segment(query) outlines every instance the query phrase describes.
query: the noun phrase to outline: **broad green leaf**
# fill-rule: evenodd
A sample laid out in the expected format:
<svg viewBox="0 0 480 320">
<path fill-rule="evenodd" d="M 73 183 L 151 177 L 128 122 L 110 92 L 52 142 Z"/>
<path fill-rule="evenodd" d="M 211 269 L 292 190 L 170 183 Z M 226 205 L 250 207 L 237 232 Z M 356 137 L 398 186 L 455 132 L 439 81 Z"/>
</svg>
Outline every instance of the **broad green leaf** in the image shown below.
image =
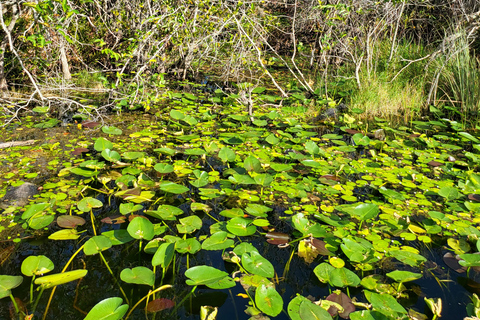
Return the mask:
<svg viewBox="0 0 480 320">
<path fill-rule="evenodd" d="M 84 251 L 85 255 L 94 255 L 102 251 L 108 250 L 108 249 L 113 246 L 111 240 L 107 237 L 103 235 L 98 235 L 100 236 L 95 236 L 91 238 L 85 243 L 84 247 Z"/>
<path fill-rule="evenodd" d="M 176 194 L 181 194 L 186 192 L 189 191 L 189 188 L 185 187 L 185 186 L 168 181 L 167 181 L 160 183 L 160 190 L 171 193 Z"/>
<path fill-rule="evenodd" d="M 401 306 L 393 296 L 386 294 L 380 294 L 368 291 L 366 291 L 366 296 L 372 305 L 373 309 L 389 315 L 393 312 L 402 314 L 406 314 L 407 312 L 403 306 Z"/>
<path fill-rule="evenodd" d="M 268 215 L 267 213 L 271 211 L 272 211 L 272 209 L 268 207 L 262 205 L 256 204 L 248 204 L 248 205 L 245 209 L 245 211 L 249 214 L 253 216 L 260 217 L 267 217 Z"/>
<path fill-rule="evenodd" d="M 23 213 L 21 218 L 25 220 L 30 218 L 35 215 L 42 212 L 47 209 L 50 205 L 49 203 L 39 203 L 31 205 L 30 205 L 24 213 Z"/>
<path fill-rule="evenodd" d="M 116 135 L 120 135 L 124 132 L 122 130 L 113 126 L 103 126 L 102 129 L 103 132 L 107 134 Z"/>
<path fill-rule="evenodd" d="M 325 283 L 329 282 L 331 272 L 336 269 L 335 268 L 329 264 L 324 262 L 320 264 L 313 270 L 315 274 L 320 281 L 320 282 Z"/>
<path fill-rule="evenodd" d="M 165 174 L 170 173 L 174 171 L 174 167 L 172 165 L 163 163 L 157 163 L 154 167 L 154 169 L 158 172 L 162 174 Z"/>
<path fill-rule="evenodd" d="M 145 267 L 139 266 L 141 267 L 136 267 L 132 269 L 127 268 L 123 269 L 120 275 L 120 279 L 125 282 L 132 284 L 137 284 L 144 285 L 153 286 L 155 282 L 155 275 L 152 270 Z"/>
<path fill-rule="evenodd" d="M 190 268 L 185 271 L 185 276 L 190 279 L 186 280 L 186 285 L 196 286 L 201 285 L 205 285 L 211 288 L 217 288 L 219 284 L 228 288 L 235 286 L 235 283 L 232 278 L 228 277 L 228 273 L 209 266 L 201 265 Z"/>
<path fill-rule="evenodd" d="M 134 204 L 134 203 L 129 202 L 127 203 L 121 203 L 119 207 L 119 210 L 122 215 L 126 215 L 130 213 L 138 211 L 144 208 L 143 207 L 143 206 L 138 204 Z"/>
<path fill-rule="evenodd" d="M 118 229 L 120 230 L 113 230 L 107 231 L 102 233 L 102 235 L 110 239 L 112 245 L 121 245 L 129 242 L 134 240 L 134 238 L 130 236 L 130 235 L 127 230 L 123 229 Z"/>
<path fill-rule="evenodd" d="M 48 238 L 48 239 L 53 240 L 75 240 L 79 238 L 80 236 L 76 229 L 63 229 L 49 235 Z"/>
<path fill-rule="evenodd" d="M 112 298 L 108 298 L 101 301 L 94 306 L 83 320 L 121 320 L 128 310 L 129 306 L 126 304 L 121 305 L 123 301 L 120 297 L 113 297 Z"/>
<path fill-rule="evenodd" d="M 241 257 L 242 266 L 249 272 L 255 274 L 265 277 L 270 278 L 274 276 L 274 268 L 272 264 L 268 260 L 263 257 L 256 251 L 251 251 L 253 252 L 248 252 L 244 253 Z"/>
<path fill-rule="evenodd" d="M 344 267 L 340 268 L 337 268 L 331 271 L 329 277 L 329 281 L 332 286 L 344 288 L 343 287 L 351 286 L 355 287 L 359 285 L 361 280 L 360 279 L 357 275 L 348 269 Z"/>
<path fill-rule="evenodd" d="M 75 270 L 57 274 L 50 275 L 35 279 L 35 284 L 39 285 L 46 289 L 63 284 L 80 279 L 86 275 L 88 271 L 83 269 Z"/>
<path fill-rule="evenodd" d="M 113 144 L 105 138 L 100 137 L 98 138 L 97 138 L 94 144 L 94 149 L 99 152 L 101 152 L 106 149 L 113 149 Z"/>
<path fill-rule="evenodd" d="M 52 214 L 48 214 L 44 212 L 41 213 L 36 215 L 29 219 L 28 224 L 29 227 L 35 230 L 38 230 L 46 227 L 51 224 L 54 220 L 55 216 Z"/>
<path fill-rule="evenodd" d="M 256 227 L 252 225 L 253 220 L 241 217 L 236 217 L 228 221 L 226 227 L 228 231 L 237 236 L 248 236 L 254 234 L 256 231 Z"/>
<path fill-rule="evenodd" d="M 266 286 L 263 284 L 255 290 L 255 303 L 258 308 L 267 315 L 275 317 L 282 311 L 283 307 L 283 301 L 280 295 L 273 286 Z"/>
<path fill-rule="evenodd" d="M 438 193 L 439 195 L 446 199 L 446 201 L 451 201 L 455 200 L 460 197 L 460 193 L 458 191 L 455 187 L 444 187 L 440 189 Z"/>
<path fill-rule="evenodd" d="M 413 267 L 420 265 L 422 263 L 427 261 L 428 260 L 424 257 L 418 254 L 409 251 L 401 250 L 389 250 L 388 255 L 393 257 L 400 261 Z"/>
<path fill-rule="evenodd" d="M 198 170 L 194 170 L 193 173 L 197 179 L 189 181 L 189 183 L 195 187 L 200 188 L 206 186 L 209 182 L 208 177 L 209 179 L 209 177 L 207 172 Z"/>
<path fill-rule="evenodd" d="M 104 149 L 101 153 L 102 157 L 106 160 L 115 163 L 120 161 L 121 159 L 120 155 L 118 152 L 108 149 Z"/>
<path fill-rule="evenodd" d="M 181 112 L 177 110 L 174 109 L 170 111 L 170 116 L 174 119 L 176 120 L 180 120 L 184 119 L 185 115 Z"/>
<path fill-rule="evenodd" d="M 228 233 L 224 231 L 218 231 L 210 236 L 210 237 L 203 241 L 202 245 L 202 249 L 207 250 L 223 250 L 234 245 L 234 241 L 232 239 L 228 239 Z"/>
<path fill-rule="evenodd" d="M 416 280 L 421 278 L 422 274 L 410 272 L 409 271 L 395 270 L 395 271 L 387 273 L 386 276 L 392 279 L 397 282 L 408 282 Z"/>
<path fill-rule="evenodd" d="M 127 230 L 131 237 L 142 240 L 145 239 L 145 240 L 149 240 L 153 239 L 154 235 L 154 227 L 152 223 L 147 219 L 142 217 L 135 217 L 129 224 L 127 228 Z"/>
<path fill-rule="evenodd" d="M 310 300 L 298 294 L 295 298 L 290 301 L 287 308 L 288 314 L 292 320 L 331 320 L 332 318 L 328 311 L 317 305 L 312 303 Z"/>
<path fill-rule="evenodd" d="M 361 133 L 357 133 L 352 136 L 352 138 L 353 140 L 356 145 L 366 146 L 369 145 L 370 141 L 369 137 L 367 136 L 365 136 Z"/>
<path fill-rule="evenodd" d="M 224 162 L 231 162 L 235 160 L 236 156 L 235 152 L 231 149 L 227 147 L 223 147 L 219 152 L 218 157 Z"/>
<path fill-rule="evenodd" d="M 244 161 L 244 166 L 245 170 L 250 171 L 250 172 L 253 171 L 258 173 L 262 171 L 262 167 L 260 161 L 255 157 L 251 155 L 249 155 Z"/>
<path fill-rule="evenodd" d="M 480 266 L 480 254 L 460 254 L 459 256 L 461 260 L 458 263 L 463 266 L 466 267 L 476 267 Z"/>
<path fill-rule="evenodd" d="M 187 238 L 189 239 L 184 239 L 178 240 L 175 244 L 175 250 L 180 253 L 187 253 L 194 254 L 197 252 L 201 250 L 201 245 L 199 241 L 197 239 L 193 238 Z"/>
<path fill-rule="evenodd" d="M 264 187 L 268 186 L 272 183 L 274 179 L 273 178 L 270 174 L 265 174 L 265 173 L 263 174 L 259 174 L 254 177 L 254 179 L 256 183 L 257 184 Z"/>
<path fill-rule="evenodd" d="M 184 233 L 188 234 L 192 232 L 201 228 L 202 226 L 202 221 L 198 216 L 194 215 L 188 217 L 186 217 L 179 220 L 180 224 L 176 224 L 179 233 Z"/>
<path fill-rule="evenodd" d="M 320 149 L 317 144 L 313 141 L 312 140 L 308 140 L 305 144 L 305 148 L 307 151 L 309 153 L 313 155 L 319 154 L 320 150 Z"/>
<path fill-rule="evenodd" d="M 100 200 L 90 197 L 86 197 L 79 201 L 77 205 L 78 209 L 84 212 L 88 212 L 92 209 L 95 208 L 99 208 L 103 206 L 103 204 Z"/>
<path fill-rule="evenodd" d="M 0 275 L 0 299 L 7 297 L 11 294 L 11 289 L 18 287 L 23 281 L 23 277 L 21 276 Z"/>
<path fill-rule="evenodd" d="M 34 275 L 42 275 L 49 272 L 53 270 L 54 266 L 53 262 L 50 259 L 43 255 L 37 256 L 30 256 L 25 259 L 22 263 L 21 268 L 21 272 L 26 276 L 31 277 Z"/>
</svg>

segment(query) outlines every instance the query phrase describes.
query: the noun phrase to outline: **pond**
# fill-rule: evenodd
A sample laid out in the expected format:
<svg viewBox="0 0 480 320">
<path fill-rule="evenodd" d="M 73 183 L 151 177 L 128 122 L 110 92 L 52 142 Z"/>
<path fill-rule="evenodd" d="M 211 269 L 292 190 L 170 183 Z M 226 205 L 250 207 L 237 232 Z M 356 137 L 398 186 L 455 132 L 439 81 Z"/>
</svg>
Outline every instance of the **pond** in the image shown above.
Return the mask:
<svg viewBox="0 0 480 320">
<path fill-rule="evenodd" d="M 413 122 L 411 127 L 391 128 L 386 120 L 378 119 L 366 129 L 340 119 L 327 119 L 319 123 L 307 121 L 305 115 L 290 108 L 263 108 L 255 111 L 254 120 L 228 95 L 215 95 L 208 99 L 200 93 L 177 93 L 164 96 L 162 104 L 149 106 L 148 112 L 132 112 L 108 119 L 108 125 L 88 123 L 42 128 L 28 128 L 39 120 L 27 117 L 22 124 L 14 122 L 2 130 L 12 140 L 37 139 L 35 145 L 13 147 L 1 151 L 3 192 L 26 181 L 40 186 L 40 192 L 24 207 L 8 206 L 3 210 L 0 242 L 0 319 L 17 319 L 33 314 L 35 319 L 156 319 L 325 319 L 339 318 L 362 319 L 454 319 L 480 315 L 478 295 L 480 290 L 479 219 L 480 207 L 479 138 L 448 119 Z M 259 91 L 259 98 L 276 99 Z"/>
</svg>

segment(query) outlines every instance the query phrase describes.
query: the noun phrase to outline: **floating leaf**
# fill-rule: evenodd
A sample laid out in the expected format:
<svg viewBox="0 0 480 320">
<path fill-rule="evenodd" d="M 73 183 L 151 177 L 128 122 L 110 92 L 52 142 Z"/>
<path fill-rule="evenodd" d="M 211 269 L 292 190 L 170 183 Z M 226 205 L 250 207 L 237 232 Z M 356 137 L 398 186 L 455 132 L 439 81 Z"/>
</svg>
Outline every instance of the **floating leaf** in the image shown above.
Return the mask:
<svg viewBox="0 0 480 320">
<path fill-rule="evenodd" d="M 38 256 L 30 256 L 25 259 L 22 263 L 21 268 L 21 272 L 26 276 L 31 277 L 34 275 L 42 275 L 49 272 L 53 270 L 54 266 L 53 262 L 45 256 L 40 255 Z"/>
<path fill-rule="evenodd" d="M 101 235 L 97 236 L 95 236 L 91 238 L 85 243 L 84 247 L 84 251 L 85 255 L 94 255 L 102 251 L 104 251 L 112 247 L 112 243 L 110 239 L 108 237 Z"/>
<path fill-rule="evenodd" d="M 223 250 L 229 247 L 233 246 L 234 242 L 232 239 L 228 239 L 228 233 L 224 231 L 219 231 L 213 234 L 202 243 L 202 249 L 207 250 Z"/>
<path fill-rule="evenodd" d="M 86 275 L 88 271 L 83 269 L 78 269 L 80 270 L 75 270 L 57 274 L 46 276 L 39 278 L 35 279 L 35 284 L 39 285 L 46 289 L 63 284 L 80 279 Z"/>
<path fill-rule="evenodd" d="M 79 201 L 77 205 L 78 209 L 84 212 L 88 212 L 93 209 L 95 208 L 99 208 L 103 206 L 103 204 L 100 200 L 90 197 L 86 197 Z"/>
<path fill-rule="evenodd" d="M 184 186 L 172 182 L 166 181 L 160 184 L 160 190 L 171 193 L 176 194 L 181 194 L 186 192 L 190 189 Z"/>
<path fill-rule="evenodd" d="M 153 313 L 158 312 L 164 310 L 173 308 L 175 305 L 174 301 L 164 298 L 160 298 L 149 302 L 147 306 L 147 312 Z"/>
<path fill-rule="evenodd" d="M 228 273 L 209 266 L 200 265 L 190 268 L 185 271 L 185 276 L 190 279 L 186 280 L 187 285 L 195 286 L 200 285 L 205 285 L 208 287 L 215 289 L 220 282 L 225 288 L 229 288 L 235 286 L 235 282 L 230 278 L 228 277 Z"/>
<path fill-rule="evenodd" d="M 63 216 L 58 216 L 56 221 L 57 225 L 63 228 L 75 228 L 79 225 L 84 225 L 86 221 L 82 217 L 70 215 L 61 215 Z"/>
<path fill-rule="evenodd" d="M 353 286 L 355 287 L 359 285 L 361 280 L 360 279 L 357 275 L 348 269 L 343 267 L 344 268 L 337 268 L 331 271 L 329 277 L 329 283 L 333 286 L 342 288 L 348 286 Z"/>
<path fill-rule="evenodd" d="M 331 320 L 332 318 L 330 314 L 326 310 L 319 306 L 313 303 L 308 299 L 298 294 L 295 298 L 290 301 L 287 308 L 288 314 L 292 320 Z"/>
<path fill-rule="evenodd" d="M 123 269 L 120 275 L 120 279 L 125 282 L 133 284 L 137 284 L 144 285 L 153 286 L 155 282 L 155 275 L 152 270 L 145 267 L 139 266 L 141 267 L 136 267 L 132 269 L 127 268 Z"/>
<path fill-rule="evenodd" d="M 242 255 L 242 265 L 248 272 L 269 278 L 274 277 L 274 268 L 272 264 L 268 260 L 263 257 L 256 251 L 246 252 Z"/>
<path fill-rule="evenodd" d="M 410 272 L 408 271 L 395 270 L 395 271 L 387 273 L 386 276 L 392 279 L 397 282 L 401 282 L 401 283 L 413 281 L 421 278 L 422 274 Z"/>
<path fill-rule="evenodd" d="M 173 243 L 164 243 L 159 246 L 152 259 L 152 266 L 156 266 L 160 265 L 163 269 L 167 268 L 173 259 L 175 251 L 175 244 Z"/>
<path fill-rule="evenodd" d="M 127 230 L 131 237 L 142 240 L 143 239 L 149 240 L 153 239 L 154 235 L 154 226 L 149 220 L 142 217 L 135 217 L 129 224 L 127 228 Z"/>
<path fill-rule="evenodd" d="M 11 293 L 11 289 L 13 289 L 19 286 L 23 281 L 23 277 L 21 276 L 0 275 L 0 299 L 1 299 L 10 295 Z"/>
<path fill-rule="evenodd" d="M 341 306 L 343 309 L 343 311 L 338 310 L 335 306 L 331 306 L 328 310 L 328 311 L 332 316 L 336 316 L 338 314 L 341 318 L 348 319 L 349 319 L 350 312 L 351 313 L 355 311 L 355 306 L 352 302 L 352 301 L 346 294 L 342 292 L 337 291 L 327 296 L 326 300 L 334 302 Z"/>
<path fill-rule="evenodd" d="M 49 235 L 48 238 L 48 239 L 53 240 L 75 240 L 79 238 L 80 236 L 80 234 L 74 229 L 63 229 Z"/>
<path fill-rule="evenodd" d="M 107 134 L 116 135 L 120 135 L 124 132 L 122 130 L 116 127 L 112 126 L 103 126 L 102 129 L 103 132 Z"/>
<path fill-rule="evenodd" d="M 444 187 L 439 190 L 438 194 L 446 199 L 446 201 L 451 201 L 455 200 L 460 197 L 460 194 L 456 188 L 452 187 Z"/>
<path fill-rule="evenodd" d="M 277 316 L 282 311 L 283 307 L 283 301 L 279 293 L 271 286 L 266 286 L 263 284 L 255 290 L 255 301 L 256 305 L 261 311 L 270 316 Z"/>
<path fill-rule="evenodd" d="M 262 167 L 260 162 L 258 159 L 251 155 L 249 155 L 244 161 L 244 166 L 245 170 L 249 171 L 260 172 L 262 171 Z"/>
<path fill-rule="evenodd" d="M 109 141 L 104 138 L 100 137 L 101 138 L 97 138 L 94 144 L 94 149 L 99 152 L 101 152 L 106 149 L 113 149 L 113 144 Z"/>
<path fill-rule="evenodd" d="M 179 233 L 184 233 L 188 234 L 192 232 L 201 228 L 202 226 L 202 221 L 198 216 L 194 215 L 188 217 L 186 217 L 179 220 L 180 224 L 176 224 Z"/>
<path fill-rule="evenodd" d="M 121 320 L 128 310 L 129 306 L 126 304 L 121 305 L 123 301 L 120 297 L 113 297 L 112 298 L 108 298 L 101 301 L 94 306 L 83 320 Z"/>
</svg>

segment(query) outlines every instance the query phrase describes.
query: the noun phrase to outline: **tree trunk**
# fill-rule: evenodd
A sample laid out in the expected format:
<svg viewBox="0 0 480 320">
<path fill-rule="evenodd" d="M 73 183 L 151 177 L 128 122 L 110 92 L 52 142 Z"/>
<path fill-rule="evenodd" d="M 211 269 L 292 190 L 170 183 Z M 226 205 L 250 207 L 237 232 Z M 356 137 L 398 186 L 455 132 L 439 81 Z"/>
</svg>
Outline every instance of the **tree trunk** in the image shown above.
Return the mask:
<svg viewBox="0 0 480 320">
<path fill-rule="evenodd" d="M 6 91 L 8 88 L 5 72 L 5 60 L 4 58 L 7 45 L 8 44 L 7 37 L 5 37 L 0 44 L 0 92 Z"/>
<path fill-rule="evenodd" d="M 62 69 L 64 80 L 71 80 L 71 75 L 70 71 L 67 57 L 66 53 L 65 44 L 65 39 L 62 38 L 60 41 L 61 41 L 60 48 L 60 58 L 62 66 Z"/>
<path fill-rule="evenodd" d="M 8 43 L 8 38 L 7 34 L 5 34 L 0 44 L 0 92 L 6 91 L 8 88 L 5 72 L 5 53 Z M 12 17 L 10 22 L 6 30 L 2 30 L 4 34 L 6 32 L 11 33 L 15 25 L 18 18 L 18 9 L 17 5 L 13 4 L 12 7 Z M 8 9 L 1 6 L 0 9 L 0 13 L 2 17 L 7 13 Z"/>
</svg>

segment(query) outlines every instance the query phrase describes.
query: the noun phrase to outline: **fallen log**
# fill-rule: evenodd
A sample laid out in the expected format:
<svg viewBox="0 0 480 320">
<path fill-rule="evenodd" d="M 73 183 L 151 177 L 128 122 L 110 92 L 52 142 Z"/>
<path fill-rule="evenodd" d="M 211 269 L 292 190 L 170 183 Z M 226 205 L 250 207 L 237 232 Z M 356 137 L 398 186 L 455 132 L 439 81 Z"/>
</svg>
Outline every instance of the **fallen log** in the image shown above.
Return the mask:
<svg viewBox="0 0 480 320">
<path fill-rule="evenodd" d="M 0 143 L 0 149 L 2 149 L 19 146 L 25 146 L 34 144 L 37 141 L 35 140 L 27 140 L 25 141 L 13 141 L 4 143 Z"/>
</svg>

